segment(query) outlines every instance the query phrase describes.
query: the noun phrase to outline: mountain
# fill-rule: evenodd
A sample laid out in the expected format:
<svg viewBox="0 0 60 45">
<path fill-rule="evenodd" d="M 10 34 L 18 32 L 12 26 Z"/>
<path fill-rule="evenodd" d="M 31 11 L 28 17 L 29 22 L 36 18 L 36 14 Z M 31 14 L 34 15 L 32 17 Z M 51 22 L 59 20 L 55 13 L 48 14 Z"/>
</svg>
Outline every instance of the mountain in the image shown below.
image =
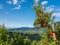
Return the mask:
<svg viewBox="0 0 60 45">
<path fill-rule="evenodd" d="M 60 21 L 58 21 L 54 23 L 56 24 L 54 25 L 60 25 Z"/>
<path fill-rule="evenodd" d="M 54 23 L 55 25 L 55 30 L 59 25 L 60 27 L 60 21 L 58 21 Z"/>
<path fill-rule="evenodd" d="M 18 28 L 11 28 L 7 30 L 13 30 L 11 31 L 18 30 L 36 30 L 36 28 L 32 27 L 22 27 Z"/>
<path fill-rule="evenodd" d="M 34 27 L 20 27 L 18 28 L 9 28 L 8 30 L 12 31 L 17 30 L 38 30 Z M 55 24 L 55 28 L 56 28 L 60 25 L 60 21 L 53 23 Z M 39 29 L 42 30 L 46 30 L 44 29 Z"/>
</svg>

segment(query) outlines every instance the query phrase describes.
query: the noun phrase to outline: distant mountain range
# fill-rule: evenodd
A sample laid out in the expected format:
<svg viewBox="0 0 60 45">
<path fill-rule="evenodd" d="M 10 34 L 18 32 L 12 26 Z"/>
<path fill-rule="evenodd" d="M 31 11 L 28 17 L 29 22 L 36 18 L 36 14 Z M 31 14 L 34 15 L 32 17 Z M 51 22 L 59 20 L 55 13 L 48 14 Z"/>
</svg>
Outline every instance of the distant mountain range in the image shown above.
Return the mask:
<svg viewBox="0 0 60 45">
<path fill-rule="evenodd" d="M 8 30 L 14 31 L 15 30 L 36 30 L 36 28 L 34 27 L 22 27 L 18 28 L 9 28 Z M 55 26 L 56 28 L 59 24 L 60 26 L 60 21 L 56 22 L 55 21 Z"/>
<path fill-rule="evenodd" d="M 60 25 L 60 21 L 56 22 L 55 21 L 55 25 L 58 25 L 56 26 Z"/>
<path fill-rule="evenodd" d="M 60 27 L 60 21 L 56 22 L 55 23 L 55 30 L 59 25 Z"/>
<path fill-rule="evenodd" d="M 7 30 L 13 30 L 11 31 L 16 30 L 36 30 L 36 28 L 32 27 L 22 27 L 18 28 L 11 28 Z"/>
</svg>

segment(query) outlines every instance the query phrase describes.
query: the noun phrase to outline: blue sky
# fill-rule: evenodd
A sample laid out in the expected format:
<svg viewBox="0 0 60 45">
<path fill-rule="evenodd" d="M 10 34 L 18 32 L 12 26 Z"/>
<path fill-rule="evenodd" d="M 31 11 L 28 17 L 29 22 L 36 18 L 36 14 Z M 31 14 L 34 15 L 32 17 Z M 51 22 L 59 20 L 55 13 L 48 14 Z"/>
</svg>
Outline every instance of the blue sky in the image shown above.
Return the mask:
<svg viewBox="0 0 60 45">
<path fill-rule="evenodd" d="M 4 22 L 6 27 L 11 27 L 9 28 L 14 27 L 12 28 L 17 27 L 33 27 L 33 25 L 35 18 L 35 12 L 32 8 L 31 6 L 34 5 L 34 1 L 32 0 L 0 0 L 0 24 L 1 26 Z M 56 14 L 56 18 L 55 21 L 60 21 L 60 0 L 41 0 L 40 4 L 43 6 L 45 3 L 47 7 L 46 8 L 47 12 L 48 11 L 54 10 L 55 12 L 51 15 L 55 16 Z M 38 0 L 36 0 L 36 1 L 37 1 Z"/>
</svg>

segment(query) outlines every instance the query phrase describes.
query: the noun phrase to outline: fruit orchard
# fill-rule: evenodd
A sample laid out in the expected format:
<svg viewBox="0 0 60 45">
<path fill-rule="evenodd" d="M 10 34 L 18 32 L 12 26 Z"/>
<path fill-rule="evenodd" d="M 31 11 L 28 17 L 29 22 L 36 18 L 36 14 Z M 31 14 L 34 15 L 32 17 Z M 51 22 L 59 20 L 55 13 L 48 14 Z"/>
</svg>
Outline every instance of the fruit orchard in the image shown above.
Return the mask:
<svg viewBox="0 0 60 45">
<path fill-rule="evenodd" d="M 36 18 L 34 23 L 34 25 L 37 28 L 38 31 L 41 27 L 43 28 L 46 29 L 46 33 L 44 33 L 40 41 L 36 41 L 36 40 L 32 41 L 30 39 L 26 37 L 26 38 L 24 38 L 24 35 L 19 34 L 17 31 L 12 32 L 12 36 L 9 30 L 9 31 L 4 27 L 4 25 L 2 25 L 0 26 L 0 45 L 60 45 L 60 41 L 59 41 L 59 38 L 57 39 L 58 36 L 60 36 L 59 34 L 60 34 L 60 31 L 59 30 L 60 30 L 60 27 L 59 27 L 56 29 L 56 34 L 55 33 L 53 30 L 54 30 L 54 27 L 52 29 L 51 24 L 54 22 L 54 17 L 51 19 L 51 16 L 52 16 L 53 11 L 50 12 L 46 12 L 45 9 L 43 9 L 43 7 L 41 6 L 41 4 L 40 4 L 40 0 L 38 0 L 38 4 L 36 4 L 36 2 L 34 2 L 35 3 L 35 5 L 33 6 L 33 8 L 35 11 L 36 12 Z M 57 30 L 58 30 L 58 31 Z M 56 35 L 57 34 L 57 35 Z"/>
</svg>

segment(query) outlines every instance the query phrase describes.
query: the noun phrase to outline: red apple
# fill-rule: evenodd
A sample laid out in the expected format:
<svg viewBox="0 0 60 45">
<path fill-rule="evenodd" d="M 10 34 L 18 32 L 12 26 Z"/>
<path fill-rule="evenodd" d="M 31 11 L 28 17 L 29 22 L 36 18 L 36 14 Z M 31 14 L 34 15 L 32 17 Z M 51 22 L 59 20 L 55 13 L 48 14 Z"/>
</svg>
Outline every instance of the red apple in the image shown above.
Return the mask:
<svg viewBox="0 0 60 45">
<path fill-rule="evenodd" d="M 44 23 L 44 24 L 41 25 L 44 27 L 46 27 L 48 25 Z"/>
<path fill-rule="evenodd" d="M 53 32 L 50 32 L 50 36 L 53 37 Z"/>
<path fill-rule="evenodd" d="M 46 13 L 44 16 L 45 17 L 47 17 Z"/>
<path fill-rule="evenodd" d="M 41 23 L 44 23 L 44 21 L 42 20 L 37 20 Z"/>
</svg>

